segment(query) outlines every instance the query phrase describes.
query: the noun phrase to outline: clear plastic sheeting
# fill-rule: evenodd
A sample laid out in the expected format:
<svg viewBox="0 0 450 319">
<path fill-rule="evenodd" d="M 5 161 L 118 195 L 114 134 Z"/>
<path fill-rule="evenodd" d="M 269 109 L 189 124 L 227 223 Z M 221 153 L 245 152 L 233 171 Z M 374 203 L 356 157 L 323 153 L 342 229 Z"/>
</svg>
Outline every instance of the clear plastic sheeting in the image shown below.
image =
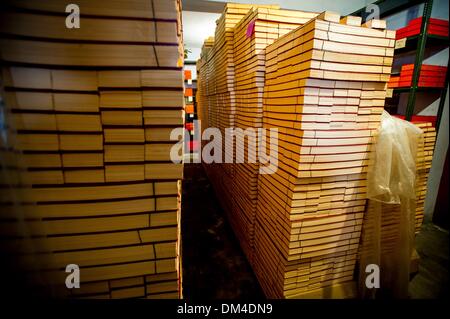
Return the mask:
<svg viewBox="0 0 450 319">
<path fill-rule="evenodd" d="M 373 149 L 371 161 L 371 166 L 368 172 L 368 182 L 367 195 L 368 199 L 377 201 L 388 204 L 402 204 L 402 199 L 415 199 L 415 186 L 416 170 L 417 150 L 422 139 L 423 131 L 413 124 L 409 122 L 393 117 L 384 111 L 382 115 L 381 123 Z"/>
<path fill-rule="evenodd" d="M 386 297 L 407 298 L 409 280 L 411 255 L 414 249 L 416 192 L 416 164 L 418 156 L 418 151 L 423 143 L 423 131 L 412 123 L 393 117 L 384 111 L 379 128 L 372 146 L 367 178 L 367 192 L 368 204 L 365 215 L 360 250 L 360 293 L 363 298 Z M 372 263 L 378 265 L 380 270 L 380 288 L 368 288 L 366 284 L 367 273 L 365 268 Z"/>
</svg>

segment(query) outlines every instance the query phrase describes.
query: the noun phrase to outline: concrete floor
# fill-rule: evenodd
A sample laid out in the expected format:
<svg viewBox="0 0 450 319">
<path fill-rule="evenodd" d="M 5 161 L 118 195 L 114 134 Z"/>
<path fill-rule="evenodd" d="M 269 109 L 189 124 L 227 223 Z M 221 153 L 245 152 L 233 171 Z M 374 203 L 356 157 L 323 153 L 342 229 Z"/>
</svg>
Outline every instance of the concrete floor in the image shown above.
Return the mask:
<svg viewBox="0 0 450 319">
<path fill-rule="evenodd" d="M 413 278 L 410 283 L 409 292 L 411 298 L 449 298 L 449 275 L 448 271 L 449 267 L 449 232 L 441 229 L 431 223 L 427 223 L 422 226 L 421 232 L 416 236 L 416 249 L 420 257 L 419 268 L 419 272 Z"/>
<path fill-rule="evenodd" d="M 246 259 L 218 201 L 201 165 L 197 164 L 186 164 L 184 173 L 182 206 L 182 240 L 183 290 L 184 296 L 187 300 L 242 299 L 263 299 L 264 295 Z M 449 252 L 449 234 L 431 224 L 425 224 L 416 239 L 416 249 L 420 256 L 419 272 L 412 279 L 410 285 L 410 298 L 445 298 L 449 297 L 448 280 Z"/>
<path fill-rule="evenodd" d="M 249 264 L 246 259 L 218 201 L 201 165 L 197 164 L 185 165 L 183 185 L 182 210 L 182 239 L 183 293 L 185 298 L 190 301 L 194 300 L 235 299 L 260 299 L 265 298 Z"/>
</svg>

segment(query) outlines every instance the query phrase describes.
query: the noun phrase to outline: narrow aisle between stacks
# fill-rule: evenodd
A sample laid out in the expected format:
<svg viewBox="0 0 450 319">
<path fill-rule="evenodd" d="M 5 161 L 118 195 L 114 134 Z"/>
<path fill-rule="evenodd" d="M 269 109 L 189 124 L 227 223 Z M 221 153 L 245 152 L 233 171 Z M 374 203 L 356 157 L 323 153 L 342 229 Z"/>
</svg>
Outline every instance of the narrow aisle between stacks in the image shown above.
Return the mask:
<svg viewBox="0 0 450 319">
<path fill-rule="evenodd" d="M 182 222 L 183 294 L 187 300 L 198 299 L 258 299 L 265 298 L 249 264 L 246 259 L 218 201 L 201 165 L 197 164 L 186 164 L 184 172 L 182 210 Z"/>
</svg>

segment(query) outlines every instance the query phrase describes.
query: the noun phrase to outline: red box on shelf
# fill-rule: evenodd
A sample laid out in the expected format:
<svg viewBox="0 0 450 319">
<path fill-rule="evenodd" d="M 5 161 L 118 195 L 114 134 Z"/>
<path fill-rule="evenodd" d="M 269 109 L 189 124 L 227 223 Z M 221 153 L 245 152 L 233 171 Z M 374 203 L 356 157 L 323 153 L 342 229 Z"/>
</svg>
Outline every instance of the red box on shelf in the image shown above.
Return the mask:
<svg viewBox="0 0 450 319">
<path fill-rule="evenodd" d="M 435 127 L 437 119 L 437 116 L 427 116 L 413 115 L 411 119 L 411 122 L 416 123 L 431 122 L 433 127 Z M 405 117 L 404 115 L 400 115 L 396 114 L 398 115 L 392 115 L 394 116 L 401 119 L 405 119 Z"/>
<path fill-rule="evenodd" d="M 192 104 L 188 104 L 185 106 L 185 110 L 187 114 L 191 114 L 194 113 L 194 105 Z"/>
<path fill-rule="evenodd" d="M 421 69 L 420 76 L 435 77 L 439 77 L 441 76 L 445 78 L 445 73 L 441 72 L 443 71 L 439 71 L 427 70 Z M 412 76 L 413 74 L 413 70 L 405 70 L 407 71 L 402 71 L 401 74 L 403 76 Z"/>
<path fill-rule="evenodd" d="M 447 20 L 440 19 L 434 18 L 430 18 L 430 20 L 429 20 L 431 25 L 436 25 L 448 28 L 449 26 L 449 21 Z"/>
<path fill-rule="evenodd" d="M 185 128 L 190 131 L 192 131 L 194 128 L 194 123 L 190 122 L 191 123 L 185 123 Z"/>
<path fill-rule="evenodd" d="M 429 65 L 423 64 L 420 71 L 419 78 L 418 87 L 437 87 L 439 88 L 444 87 L 447 67 L 443 66 Z M 391 78 L 392 83 L 390 87 L 396 87 L 397 83 L 398 85 L 397 87 L 407 87 L 412 85 L 412 80 L 414 69 L 414 64 L 405 64 L 407 65 L 402 65 L 399 79 L 397 80 L 395 77 Z"/>
<path fill-rule="evenodd" d="M 193 96 L 193 89 L 191 88 L 185 88 L 185 94 L 183 95 L 188 96 Z"/>
<path fill-rule="evenodd" d="M 184 76 L 185 80 L 192 79 L 192 75 L 191 70 L 184 70 Z"/>
<path fill-rule="evenodd" d="M 409 37 L 420 34 L 420 30 L 422 22 L 422 17 L 420 17 L 409 21 L 408 25 L 404 27 L 397 30 L 396 35 L 396 39 L 401 39 L 407 37 Z M 437 35 L 445 37 L 448 37 L 449 34 L 448 30 L 449 24 L 447 20 L 438 19 L 434 18 L 430 18 L 427 31 L 427 34 Z"/>
<path fill-rule="evenodd" d="M 398 76 L 391 76 L 388 83 L 388 88 L 394 88 L 399 87 L 399 85 L 400 77 Z"/>
<path fill-rule="evenodd" d="M 444 81 L 445 79 L 445 77 L 437 76 L 423 76 L 421 72 L 419 76 L 419 81 L 433 82 L 437 82 Z M 410 75 L 402 76 L 400 77 L 400 81 L 412 81 L 412 74 Z"/>
</svg>

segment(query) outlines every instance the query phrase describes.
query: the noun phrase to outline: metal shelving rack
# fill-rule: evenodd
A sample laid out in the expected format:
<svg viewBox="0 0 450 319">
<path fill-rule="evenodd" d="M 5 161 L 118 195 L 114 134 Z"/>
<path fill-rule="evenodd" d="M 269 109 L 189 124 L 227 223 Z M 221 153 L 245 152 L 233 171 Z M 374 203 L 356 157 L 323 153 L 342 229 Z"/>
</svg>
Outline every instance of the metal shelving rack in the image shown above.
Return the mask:
<svg viewBox="0 0 450 319">
<path fill-rule="evenodd" d="M 409 93 L 405 117 L 406 120 L 410 121 L 414 113 L 417 92 L 421 92 L 440 93 L 440 101 L 437 113 L 436 130 L 438 130 L 442 115 L 446 97 L 449 77 L 448 74 L 448 66 L 444 88 L 423 88 L 418 86 L 420 70 L 424 59 L 425 50 L 427 46 L 448 45 L 448 38 L 434 35 L 428 35 L 427 32 L 433 4 L 433 0 L 410 1 L 406 0 L 380 0 L 373 3 L 378 6 L 381 19 L 393 14 L 398 13 L 412 7 L 423 3 L 422 22 L 419 35 L 412 36 L 407 38 L 405 48 L 397 49 L 395 53 L 402 53 L 415 51 L 414 70 L 412 80 L 412 84 L 410 88 L 398 88 L 394 89 L 394 94 L 405 93 Z M 370 12 L 366 12 L 366 8 L 362 8 L 349 15 L 361 16 L 364 23 Z"/>
<path fill-rule="evenodd" d="M 197 114 L 196 89 L 197 91 L 197 80 L 195 80 L 191 79 L 191 83 L 189 84 L 187 80 L 185 80 L 185 88 L 188 88 L 193 90 L 192 101 L 188 101 L 188 97 L 185 97 L 185 100 L 186 104 L 192 104 L 194 108 L 194 112 L 189 114 L 186 111 L 185 116 L 185 123 L 194 123 L 194 121 L 198 119 Z M 194 136 L 194 132 L 196 132 L 196 129 L 195 126 L 193 130 L 188 130 L 190 139 L 190 141 L 193 141 L 198 137 Z M 186 145 L 185 146 L 187 151 L 189 149 L 189 152 L 186 152 L 186 154 L 190 154 L 195 153 L 195 150 L 191 149 L 187 148 L 190 146 Z M 196 63 L 197 62 L 191 61 L 185 61 L 185 65 L 195 65 Z"/>
</svg>

